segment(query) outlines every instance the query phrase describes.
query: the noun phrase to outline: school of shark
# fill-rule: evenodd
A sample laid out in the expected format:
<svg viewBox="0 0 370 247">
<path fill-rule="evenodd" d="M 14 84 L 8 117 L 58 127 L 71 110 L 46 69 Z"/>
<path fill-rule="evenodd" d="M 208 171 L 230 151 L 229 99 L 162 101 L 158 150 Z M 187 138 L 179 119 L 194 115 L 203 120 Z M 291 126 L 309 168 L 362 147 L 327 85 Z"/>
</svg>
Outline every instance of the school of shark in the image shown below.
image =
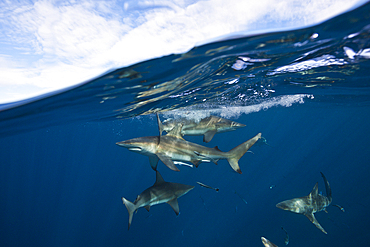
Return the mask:
<svg viewBox="0 0 370 247">
<path fill-rule="evenodd" d="M 150 166 L 155 172 L 156 176 L 156 180 L 153 186 L 149 187 L 137 196 L 136 200 L 133 203 L 122 196 L 122 201 L 128 210 L 129 216 L 128 229 L 130 229 L 134 212 L 143 207 L 149 211 L 151 206 L 164 203 L 169 204 L 178 216 L 179 210 L 178 198 L 186 194 L 194 188 L 193 186 L 165 181 L 157 170 L 158 162 L 160 161 L 171 170 L 178 172 L 181 170 L 175 165 L 184 165 L 192 167 L 197 167 L 203 162 L 216 164 L 221 159 L 226 159 L 233 170 L 241 175 L 242 173 L 238 163 L 239 159 L 261 138 L 265 140 L 260 133 L 227 152 L 223 152 L 216 147 L 211 148 L 187 141 L 183 137 L 187 135 L 198 136 L 203 136 L 203 142 L 207 143 L 211 141 L 215 134 L 236 130 L 246 125 L 215 116 L 209 116 L 198 121 L 186 119 L 168 119 L 162 122 L 158 114 L 157 119 L 159 135 L 155 136 L 139 137 L 124 141 L 116 142 L 118 146 L 124 147 L 133 152 L 148 156 Z M 326 189 L 326 196 L 321 195 L 318 191 L 318 184 L 317 182 L 309 195 L 302 197 L 286 200 L 276 204 L 277 208 L 295 213 L 304 215 L 319 229 L 326 234 L 327 233 L 317 220 L 314 214 L 321 211 L 327 212 L 326 208 L 332 203 L 332 194 L 330 185 L 323 173 L 321 173 Z M 277 246 L 264 237 L 260 237 L 264 246 Z M 214 188 L 197 181 L 200 186 L 219 192 L 219 188 Z M 285 233 L 285 245 L 289 244 L 289 236 L 287 231 L 282 227 Z M 236 194 L 247 204 L 246 200 L 235 191 Z M 341 209 L 344 213 L 344 209 L 340 205 L 332 205 Z M 166 134 L 162 135 L 164 131 Z"/>
</svg>

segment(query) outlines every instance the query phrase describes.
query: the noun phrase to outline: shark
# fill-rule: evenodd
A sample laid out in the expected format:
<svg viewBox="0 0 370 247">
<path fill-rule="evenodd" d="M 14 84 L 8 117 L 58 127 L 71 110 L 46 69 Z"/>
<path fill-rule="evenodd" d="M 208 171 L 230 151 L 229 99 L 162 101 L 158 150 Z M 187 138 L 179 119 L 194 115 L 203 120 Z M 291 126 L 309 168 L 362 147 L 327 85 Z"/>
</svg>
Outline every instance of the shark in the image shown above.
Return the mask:
<svg viewBox="0 0 370 247">
<path fill-rule="evenodd" d="M 160 173 L 156 170 L 156 180 L 153 186 L 149 187 L 140 194 L 133 203 L 122 197 L 123 204 L 125 205 L 129 214 L 128 231 L 131 225 L 134 212 L 140 208 L 143 207 L 149 211 L 151 206 L 158 204 L 164 203 L 168 203 L 173 209 L 178 216 L 179 212 L 178 198 L 184 195 L 194 188 L 194 186 L 187 185 L 183 184 L 169 182 L 165 182 Z"/>
<path fill-rule="evenodd" d="M 313 189 L 309 195 L 304 197 L 296 198 L 288 200 L 281 202 L 276 205 L 278 208 L 296 213 L 305 215 L 314 225 L 324 233 L 327 234 L 327 233 L 317 220 L 314 215 L 314 213 L 319 212 L 324 210 L 326 212 L 326 208 L 331 204 L 332 200 L 332 194 L 329 182 L 328 181 L 322 172 L 320 172 L 323 178 L 326 190 L 326 197 L 318 193 L 318 183 L 316 183 Z"/>
<path fill-rule="evenodd" d="M 252 138 L 227 152 L 222 152 L 217 146 L 213 148 L 206 147 L 201 145 L 184 140 L 180 134 L 182 126 L 180 123 L 166 135 L 162 136 L 154 136 L 134 138 L 129 140 L 118 142 L 116 144 L 129 150 L 138 153 L 148 156 L 150 164 L 153 170 L 157 170 L 158 161 L 160 160 L 169 168 L 175 171 L 180 171 L 176 166 L 176 163 L 191 162 L 194 166 L 198 167 L 201 162 L 212 162 L 216 164 L 221 159 L 226 159 L 229 163 L 233 170 L 240 174 L 242 173 L 238 163 L 239 159 L 255 144 L 257 140 L 261 138 L 261 132 Z M 158 115 L 157 116 L 158 124 L 160 121 Z"/>
<path fill-rule="evenodd" d="M 271 242 L 267 239 L 265 237 L 261 237 L 261 240 L 264 246 L 267 247 L 278 247 L 278 246 Z"/>
<path fill-rule="evenodd" d="M 211 141 L 215 134 L 220 133 L 231 131 L 235 130 L 246 126 L 243 124 L 239 123 L 219 117 L 215 116 L 209 116 L 202 119 L 198 122 L 193 119 L 179 118 L 181 119 L 168 119 L 162 122 L 159 121 L 160 135 L 164 131 L 168 133 L 178 125 L 182 124 L 181 132 L 180 132 L 182 136 L 187 135 L 194 136 L 203 135 L 203 142 L 207 143 Z"/>
</svg>

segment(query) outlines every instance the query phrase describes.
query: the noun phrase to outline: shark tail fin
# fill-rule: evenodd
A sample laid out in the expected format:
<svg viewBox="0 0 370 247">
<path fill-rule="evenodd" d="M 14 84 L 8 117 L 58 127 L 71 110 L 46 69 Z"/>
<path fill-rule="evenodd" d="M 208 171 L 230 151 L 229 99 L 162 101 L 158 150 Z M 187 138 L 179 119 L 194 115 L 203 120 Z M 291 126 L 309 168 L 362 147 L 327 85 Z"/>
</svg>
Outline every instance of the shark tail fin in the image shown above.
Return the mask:
<svg viewBox="0 0 370 247">
<path fill-rule="evenodd" d="M 327 199 L 328 197 L 330 204 L 332 200 L 332 194 L 330 185 L 328 181 L 322 172 L 320 172 L 323 178 L 325 184 Z"/>
<path fill-rule="evenodd" d="M 128 229 L 129 230 L 132 220 L 133 216 L 134 211 L 135 213 L 136 207 L 134 204 L 123 197 L 122 198 L 123 204 L 125 205 L 127 209 L 129 214 L 129 218 Z"/>
<path fill-rule="evenodd" d="M 243 143 L 231 150 L 227 153 L 227 159 L 230 165 L 234 170 L 240 174 L 242 173 L 238 163 L 239 159 L 249 150 L 251 146 L 253 146 L 257 140 L 261 138 L 261 132 L 254 137 Z"/>
</svg>

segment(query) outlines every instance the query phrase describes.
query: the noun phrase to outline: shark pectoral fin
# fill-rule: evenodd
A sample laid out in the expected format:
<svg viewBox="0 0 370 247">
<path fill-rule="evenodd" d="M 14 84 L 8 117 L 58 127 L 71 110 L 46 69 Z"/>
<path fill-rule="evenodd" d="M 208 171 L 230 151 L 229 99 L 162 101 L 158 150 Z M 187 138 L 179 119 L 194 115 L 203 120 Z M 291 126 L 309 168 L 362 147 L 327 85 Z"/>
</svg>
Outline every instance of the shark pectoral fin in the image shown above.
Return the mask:
<svg viewBox="0 0 370 247">
<path fill-rule="evenodd" d="M 203 141 L 204 142 L 208 143 L 209 142 L 212 140 L 217 131 L 215 130 L 212 130 L 208 131 L 204 134 Z"/>
<path fill-rule="evenodd" d="M 193 163 L 195 167 L 198 167 L 201 162 L 201 160 L 194 160 L 190 162 Z"/>
<path fill-rule="evenodd" d="M 164 154 L 158 153 L 157 156 L 166 166 L 172 170 L 176 171 L 180 171 L 175 165 L 171 158 L 169 157 Z"/>
<path fill-rule="evenodd" d="M 173 209 L 175 211 L 176 215 L 179 215 L 179 207 L 177 198 L 175 198 L 167 202 Z"/>
<path fill-rule="evenodd" d="M 150 205 L 148 205 L 144 207 L 149 213 L 150 210 Z"/>
<path fill-rule="evenodd" d="M 159 160 L 157 156 L 149 156 L 149 161 L 152 168 L 152 169 L 156 171 L 157 169 L 157 165 Z"/>
<path fill-rule="evenodd" d="M 327 233 L 319 223 L 312 212 L 310 213 L 312 214 L 306 213 L 308 214 L 304 214 L 314 225 L 324 233 L 327 234 Z"/>
<path fill-rule="evenodd" d="M 122 198 L 123 204 L 125 205 L 127 209 L 129 214 L 129 218 L 128 229 L 129 230 L 132 220 L 134 211 L 136 210 L 136 206 L 134 204 L 123 197 Z"/>
</svg>

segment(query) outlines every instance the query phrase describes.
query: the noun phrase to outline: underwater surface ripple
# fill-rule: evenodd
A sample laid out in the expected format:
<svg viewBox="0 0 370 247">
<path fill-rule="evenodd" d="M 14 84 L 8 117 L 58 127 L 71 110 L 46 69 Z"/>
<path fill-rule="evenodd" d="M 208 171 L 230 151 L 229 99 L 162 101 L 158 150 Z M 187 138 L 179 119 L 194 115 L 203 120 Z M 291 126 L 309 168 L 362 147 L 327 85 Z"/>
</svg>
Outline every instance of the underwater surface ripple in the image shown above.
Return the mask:
<svg viewBox="0 0 370 247">
<path fill-rule="evenodd" d="M 0 119 L 3 129 L 12 125 L 17 121 L 37 122 L 44 126 L 60 124 L 60 120 L 53 122 L 53 115 L 63 116 L 62 123 L 79 120 L 83 121 L 123 119 L 163 111 L 186 108 L 211 108 L 223 106 L 249 106 L 277 100 L 278 97 L 290 95 L 300 95 L 300 101 L 306 98 L 321 102 L 340 104 L 356 103 L 368 105 L 370 101 L 370 89 L 368 79 L 368 72 L 370 68 L 370 3 L 360 8 L 327 21 L 319 25 L 298 30 L 272 33 L 237 38 L 204 45 L 194 48 L 187 53 L 172 55 L 139 63 L 128 67 L 117 69 L 77 86 L 31 99 L 0 106 Z M 297 102 L 286 97 L 285 105 Z"/>
</svg>

